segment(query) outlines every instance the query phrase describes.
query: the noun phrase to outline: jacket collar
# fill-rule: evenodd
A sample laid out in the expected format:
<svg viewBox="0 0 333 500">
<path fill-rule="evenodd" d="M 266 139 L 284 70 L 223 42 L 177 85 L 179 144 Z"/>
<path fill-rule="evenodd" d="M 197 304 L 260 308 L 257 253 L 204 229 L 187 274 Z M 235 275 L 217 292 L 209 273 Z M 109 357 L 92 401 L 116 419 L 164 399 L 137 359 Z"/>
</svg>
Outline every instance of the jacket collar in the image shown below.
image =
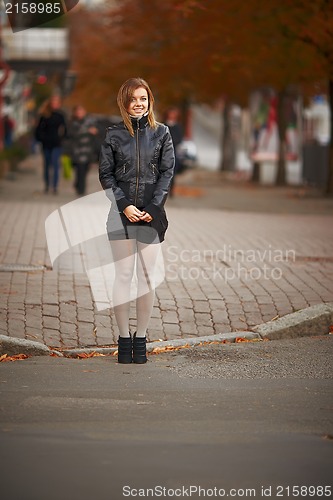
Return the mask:
<svg viewBox="0 0 333 500">
<path fill-rule="evenodd" d="M 138 118 L 130 116 L 132 124 L 134 130 L 140 129 L 144 129 L 148 124 L 148 111 L 147 113 L 142 116 L 143 117 Z"/>
</svg>

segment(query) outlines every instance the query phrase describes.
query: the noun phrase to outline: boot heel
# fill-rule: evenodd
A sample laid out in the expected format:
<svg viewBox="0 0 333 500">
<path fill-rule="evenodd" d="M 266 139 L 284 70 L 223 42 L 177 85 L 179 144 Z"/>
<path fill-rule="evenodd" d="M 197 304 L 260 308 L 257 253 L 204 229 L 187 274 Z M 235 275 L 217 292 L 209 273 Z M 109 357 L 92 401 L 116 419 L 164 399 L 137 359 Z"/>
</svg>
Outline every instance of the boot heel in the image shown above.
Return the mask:
<svg viewBox="0 0 333 500">
<path fill-rule="evenodd" d="M 127 364 L 132 363 L 132 338 L 131 336 L 129 337 L 119 337 L 118 340 L 118 363 Z"/>
<path fill-rule="evenodd" d="M 143 364 L 147 362 L 146 349 L 146 337 L 136 337 L 136 334 L 134 334 L 133 341 L 133 362 L 139 364 Z"/>
</svg>

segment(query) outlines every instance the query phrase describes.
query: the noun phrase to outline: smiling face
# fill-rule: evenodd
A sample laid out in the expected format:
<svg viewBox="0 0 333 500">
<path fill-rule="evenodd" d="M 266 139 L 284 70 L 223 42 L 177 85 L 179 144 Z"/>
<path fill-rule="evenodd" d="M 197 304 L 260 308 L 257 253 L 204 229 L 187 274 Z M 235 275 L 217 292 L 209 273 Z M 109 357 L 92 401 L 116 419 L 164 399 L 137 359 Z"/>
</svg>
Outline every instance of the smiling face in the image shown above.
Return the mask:
<svg viewBox="0 0 333 500">
<path fill-rule="evenodd" d="M 147 90 L 143 87 L 139 87 L 133 92 L 127 111 L 130 115 L 135 117 L 139 117 L 145 114 L 148 110 L 148 104 L 149 106 Z"/>
</svg>

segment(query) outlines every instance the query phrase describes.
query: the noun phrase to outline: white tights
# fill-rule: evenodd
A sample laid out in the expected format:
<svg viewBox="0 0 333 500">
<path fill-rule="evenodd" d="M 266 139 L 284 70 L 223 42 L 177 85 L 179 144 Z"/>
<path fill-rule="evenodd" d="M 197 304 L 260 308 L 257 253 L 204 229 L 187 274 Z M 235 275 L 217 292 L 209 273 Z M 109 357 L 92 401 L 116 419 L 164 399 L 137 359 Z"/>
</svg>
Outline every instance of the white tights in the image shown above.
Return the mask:
<svg viewBox="0 0 333 500">
<path fill-rule="evenodd" d="M 115 315 L 120 337 L 129 337 L 130 294 L 131 286 L 135 264 L 138 283 L 136 302 L 137 324 L 136 337 L 145 337 L 150 318 L 152 313 L 155 295 L 154 275 L 160 244 L 154 244 L 147 245 L 133 239 L 128 239 L 124 240 L 110 241 L 115 269 L 115 284 L 113 292 L 113 299 Z"/>
</svg>

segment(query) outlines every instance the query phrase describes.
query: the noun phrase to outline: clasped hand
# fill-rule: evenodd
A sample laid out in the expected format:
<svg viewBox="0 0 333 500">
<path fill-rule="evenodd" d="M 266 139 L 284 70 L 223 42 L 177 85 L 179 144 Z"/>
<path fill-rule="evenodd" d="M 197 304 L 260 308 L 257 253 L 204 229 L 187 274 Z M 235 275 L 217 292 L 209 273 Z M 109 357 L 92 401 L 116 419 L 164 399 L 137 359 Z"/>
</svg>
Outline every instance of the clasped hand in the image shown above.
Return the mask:
<svg viewBox="0 0 333 500">
<path fill-rule="evenodd" d="M 137 221 L 151 222 L 152 218 L 150 214 L 144 211 L 140 211 L 138 208 L 133 205 L 129 205 L 129 206 L 125 208 L 124 213 L 130 222 L 139 222 Z"/>
</svg>

